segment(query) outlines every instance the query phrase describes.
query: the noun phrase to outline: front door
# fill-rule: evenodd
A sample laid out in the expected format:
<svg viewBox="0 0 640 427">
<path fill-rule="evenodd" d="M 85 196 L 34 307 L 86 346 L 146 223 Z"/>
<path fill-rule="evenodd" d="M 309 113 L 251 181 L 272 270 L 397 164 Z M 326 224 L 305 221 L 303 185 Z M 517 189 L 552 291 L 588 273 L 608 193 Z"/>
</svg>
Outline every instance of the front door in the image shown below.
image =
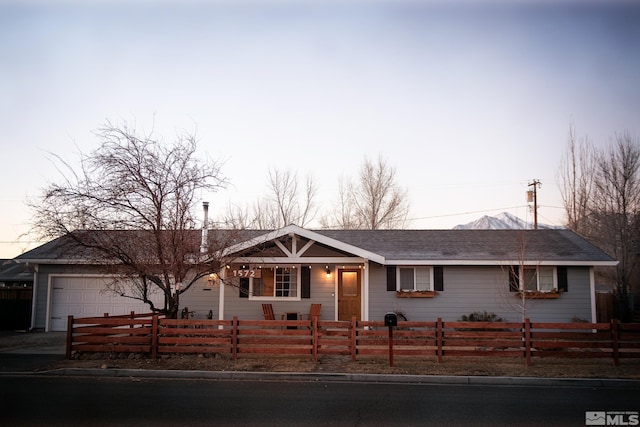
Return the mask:
<svg viewBox="0 0 640 427">
<path fill-rule="evenodd" d="M 343 320 L 350 321 L 355 316 L 357 320 L 361 320 L 361 300 L 362 290 L 361 283 L 361 270 L 357 269 L 349 270 L 345 269 L 343 270 L 339 270 L 338 285 L 338 320 Z"/>
</svg>

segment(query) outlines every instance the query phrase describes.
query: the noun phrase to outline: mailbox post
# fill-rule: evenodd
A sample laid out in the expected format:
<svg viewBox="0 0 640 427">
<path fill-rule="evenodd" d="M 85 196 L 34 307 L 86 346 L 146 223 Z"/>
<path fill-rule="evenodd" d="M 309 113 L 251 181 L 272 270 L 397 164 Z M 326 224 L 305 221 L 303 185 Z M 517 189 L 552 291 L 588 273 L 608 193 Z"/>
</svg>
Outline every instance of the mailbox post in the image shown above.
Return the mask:
<svg viewBox="0 0 640 427">
<path fill-rule="evenodd" d="M 384 317 L 384 323 L 388 328 L 389 358 L 389 366 L 393 368 L 393 327 L 397 325 L 397 317 L 396 313 L 392 312 L 387 312 Z"/>
</svg>

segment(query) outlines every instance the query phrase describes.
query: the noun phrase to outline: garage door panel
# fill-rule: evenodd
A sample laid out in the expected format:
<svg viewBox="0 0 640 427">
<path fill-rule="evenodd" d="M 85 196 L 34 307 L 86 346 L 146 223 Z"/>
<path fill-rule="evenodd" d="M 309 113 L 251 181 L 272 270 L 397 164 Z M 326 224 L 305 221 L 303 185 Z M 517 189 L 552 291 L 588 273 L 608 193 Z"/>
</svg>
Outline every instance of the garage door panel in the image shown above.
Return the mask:
<svg viewBox="0 0 640 427">
<path fill-rule="evenodd" d="M 50 322 L 49 329 L 53 331 L 66 331 L 67 323 L 67 318 L 70 314 L 75 317 L 90 317 L 103 316 L 105 312 L 114 315 L 121 315 L 128 314 L 132 311 L 137 313 L 148 312 L 149 308 L 147 304 L 114 294 L 104 289 L 111 280 L 107 278 L 85 276 L 57 276 L 52 278 L 52 294 L 50 312 Z M 152 299 L 158 306 L 164 301 L 161 294 L 157 293 Z"/>
</svg>

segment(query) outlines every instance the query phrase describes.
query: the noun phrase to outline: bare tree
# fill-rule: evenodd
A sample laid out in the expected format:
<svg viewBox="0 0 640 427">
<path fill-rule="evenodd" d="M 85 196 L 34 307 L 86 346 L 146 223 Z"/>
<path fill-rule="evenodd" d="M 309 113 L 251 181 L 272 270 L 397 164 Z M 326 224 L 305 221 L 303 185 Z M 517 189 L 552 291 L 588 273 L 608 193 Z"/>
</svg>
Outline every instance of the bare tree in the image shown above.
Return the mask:
<svg viewBox="0 0 640 427">
<path fill-rule="evenodd" d="M 332 215 L 323 218 L 322 225 L 328 228 L 384 229 L 403 228 L 406 223 L 409 207 L 407 192 L 396 184 L 396 171 L 380 156 L 375 163 L 366 157 L 362 165 L 358 178 L 355 184 L 349 181 L 340 183 L 339 201 Z"/>
<path fill-rule="evenodd" d="M 561 194 L 566 212 L 568 228 L 579 234 L 585 234 L 589 213 L 589 205 L 593 194 L 594 182 L 594 174 L 596 163 L 596 152 L 591 142 L 586 138 L 577 141 L 575 134 L 575 128 L 571 126 L 569 132 L 569 136 L 565 154 L 562 159 L 559 173 Z"/>
<path fill-rule="evenodd" d="M 339 180 L 338 197 L 337 206 L 332 213 L 325 213 L 321 218 L 320 223 L 323 228 L 354 229 L 358 229 L 361 228 L 357 215 L 355 213 L 355 207 L 351 191 L 352 186 L 343 175 Z"/>
<path fill-rule="evenodd" d="M 562 164 L 563 176 L 563 199 L 567 213 L 568 226 L 579 234 L 598 245 L 610 255 L 620 262 L 614 271 L 598 272 L 615 287 L 619 316 L 626 321 L 630 316 L 629 290 L 638 288 L 639 273 L 638 266 L 640 251 L 637 246 L 640 239 L 639 219 L 640 209 L 640 143 L 627 134 L 617 135 L 613 143 L 603 149 L 595 150 L 585 139 L 580 147 L 576 148 L 574 135 L 571 131 L 566 160 Z"/>
<path fill-rule="evenodd" d="M 516 257 L 517 263 L 512 265 L 504 263 L 501 267 L 501 273 L 506 274 L 508 282 L 508 289 L 501 279 L 497 281 L 499 287 L 497 295 L 501 298 L 500 305 L 511 311 L 519 313 L 523 323 L 528 316 L 528 310 L 534 307 L 542 295 L 538 290 L 537 281 L 538 270 L 540 267 L 540 262 L 531 263 L 530 255 L 527 248 L 527 232 L 523 231 L 518 234 L 517 242 L 505 242 L 505 245 L 512 245 L 516 249 L 513 253 Z M 552 289 L 548 289 L 549 293 L 554 291 Z"/>
<path fill-rule="evenodd" d="M 71 243 L 67 249 L 70 254 L 111 269 L 116 278 L 110 285 L 111 290 L 123 296 L 140 300 L 148 304 L 152 310 L 176 317 L 181 293 L 186 292 L 196 280 L 220 267 L 216 255 L 225 244 L 225 239 L 216 234 L 210 235 L 208 245 L 201 245 L 201 234 L 196 228 L 198 221 L 194 215 L 197 195 L 204 191 L 214 191 L 227 184 L 220 172 L 220 162 L 203 162 L 196 158 L 196 138 L 188 133 L 179 134 L 173 146 L 166 144 L 152 134 L 141 137 L 126 124 L 115 126 L 108 122 L 96 132 L 101 145 L 88 155 L 81 154 L 80 166 L 77 170 L 57 157 L 61 164 L 62 182 L 48 185 L 36 203 L 30 203 L 35 215 L 35 226 L 40 233 L 49 238 L 62 236 L 64 240 Z M 155 307 L 152 298 L 154 290 L 164 295 L 164 307 Z"/>
<path fill-rule="evenodd" d="M 616 136 L 616 141 L 598 155 L 595 181 L 597 191 L 592 199 L 591 220 L 594 225 L 593 239 L 619 262 L 615 276 L 616 292 L 619 305 L 619 314 L 624 321 L 630 319 L 630 309 L 629 292 L 631 287 L 639 287 L 637 283 L 633 286 L 632 279 L 637 277 L 637 271 L 640 252 L 637 246 L 640 236 L 637 225 L 640 212 L 640 143 L 626 134 Z"/>
<path fill-rule="evenodd" d="M 265 197 L 259 199 L 254 202 L 251 208 L 229 207 L 226 221 L 246 225 L 250 228 L 265 229 L 276 229 L 292 224 L 305 227 L 314 219 L 317 213 L 316 203 L 317 187 L 312 177 L 307 177 L 304 183 L 304 189 L 300 191 L 297 173 L 275 169 L 270 169 L 268 173 L 268 187 Z"/>
</svg>

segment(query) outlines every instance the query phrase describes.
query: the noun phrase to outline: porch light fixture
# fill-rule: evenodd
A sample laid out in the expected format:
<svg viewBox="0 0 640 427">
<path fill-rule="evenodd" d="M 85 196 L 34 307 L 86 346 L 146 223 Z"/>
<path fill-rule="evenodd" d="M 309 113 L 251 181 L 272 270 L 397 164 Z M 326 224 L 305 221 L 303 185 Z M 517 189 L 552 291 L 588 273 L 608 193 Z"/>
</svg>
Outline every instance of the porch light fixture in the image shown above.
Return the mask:
<svg viewBox="0 0 640 427">
<path fill-rule="evenodd" d="M 331 270 L 329 266 L 327 264 L 325 267 L 326 275 L 326 276 L 328 279 L 331 275 Z"/>
<path fill-rule="evenodd" d="M 207 280 L 209 286 L 214 286 L 216 283 L 218 279 L 218 275 L 215 273 L 210 273 Z"/>
</svg>

